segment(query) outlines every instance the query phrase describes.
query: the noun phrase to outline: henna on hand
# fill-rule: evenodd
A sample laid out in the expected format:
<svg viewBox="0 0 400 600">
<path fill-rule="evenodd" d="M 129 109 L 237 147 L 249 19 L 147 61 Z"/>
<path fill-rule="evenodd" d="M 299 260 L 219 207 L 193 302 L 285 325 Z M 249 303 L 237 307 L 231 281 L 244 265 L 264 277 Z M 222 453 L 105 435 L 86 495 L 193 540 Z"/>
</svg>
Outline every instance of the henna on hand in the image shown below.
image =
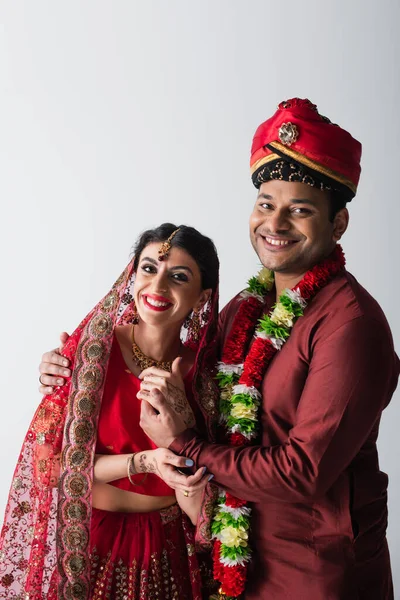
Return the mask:
<svg viewBox="0 0 400 600">
<path fill-rule="evenodd" d="M 178 387 L 173 385 L 168 380 L 166 381 L 167 387 L 167 394 L 165 398 L 167 402 L 170 406 L 177 414 L 181 415 L 184 422 L 187 427 L 193 427 L 196 423 L 192 409 L 186 397 L 185 392 Z"/>
<path fill-rule="evenodd" d="M 147 456 L 145 453 L 141 453 L 139 457 L 139 471 L 143 473 L 152 473 L 161 476 L 157 461 L 155 457 L 150 460 L 148 460 Z"/>
</svg>

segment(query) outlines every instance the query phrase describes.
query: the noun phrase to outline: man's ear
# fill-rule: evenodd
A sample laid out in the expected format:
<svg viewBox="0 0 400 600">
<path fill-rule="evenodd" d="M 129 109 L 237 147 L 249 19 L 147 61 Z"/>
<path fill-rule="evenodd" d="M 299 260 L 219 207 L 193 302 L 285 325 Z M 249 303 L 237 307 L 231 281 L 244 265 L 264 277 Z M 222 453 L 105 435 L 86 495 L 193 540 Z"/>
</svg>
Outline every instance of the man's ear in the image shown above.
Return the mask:
<svg viewBox="0 0 400 600">
<path fill-rule="evenodd" d="M 333 239 L 335 242 L 339 241 L 347 229 L 349 221 L 349 213 L 347 208 L 343 208 L 337 212 L 334 218 L 333 225 Z"/>
</svg>

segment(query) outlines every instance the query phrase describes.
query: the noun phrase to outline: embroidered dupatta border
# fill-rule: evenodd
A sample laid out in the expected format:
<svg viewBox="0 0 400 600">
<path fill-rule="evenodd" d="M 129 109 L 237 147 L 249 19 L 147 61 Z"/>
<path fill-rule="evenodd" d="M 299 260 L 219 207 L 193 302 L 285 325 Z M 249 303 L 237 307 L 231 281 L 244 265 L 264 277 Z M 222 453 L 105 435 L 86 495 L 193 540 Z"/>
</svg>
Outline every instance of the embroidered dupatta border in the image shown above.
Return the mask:
<svg viewBox="0 0 400 600">
<path fill-rule="evenodd" d="M 93 482 L 93 469 L 97 432 L 97 427 L 114 329 L 121 297 L 132 274 L 133 260 L 110 290 L 110 292 L 97 306 L 91 318 L 84 327 L 76 349 L 75 361 L 64 429 L 64 436 L 61 459 L 61 474 L 58 487 L 57 544 L 58 579 L 58 600 L 88 600 L 90 591 L 90 566 L 89 555 L 91 508 L 91 494 Z"/>
</svg>

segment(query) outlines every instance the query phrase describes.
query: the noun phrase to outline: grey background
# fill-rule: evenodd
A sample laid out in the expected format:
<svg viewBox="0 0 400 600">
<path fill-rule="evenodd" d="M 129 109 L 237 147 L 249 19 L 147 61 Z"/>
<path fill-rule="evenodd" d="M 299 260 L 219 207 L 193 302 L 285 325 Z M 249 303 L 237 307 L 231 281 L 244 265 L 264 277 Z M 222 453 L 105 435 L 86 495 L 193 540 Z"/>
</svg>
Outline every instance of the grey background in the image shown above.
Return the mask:
<svg viewBox="0 0 400 600">
<path fill-rule="evenodd" d="M 40 397 L 37 391 L 37 368 L 42 352 L 57 345 L 59 331 L 70 330 L 106 291 L 127 262 L 132 244 L 140 230 L 166 220 L 193 224 L 216 240 L 222 264 L 222 305 L 240 289 L 259 265 L 248 241 L 248 219 L 255 197 L 248 171 L 250 140 L 258 124 L 273 113 L 278 102 L 292 96 L 309 97 L 325 115 L 351 131 L 363 144 L 362 175 L 358 195 L 350 206 L 351 226 L 343 241 L 349 268 L 382 305 L 398 342 L 400 333 L 398 264 L 399 220 L 400 214 L 398 192 L 400 122 L 399 113 L 400 5 L 396 0 L 298 1 L 159 0 L 79 1 L 5 1 L 0 2 L 0 184 L 1 330 L 0 509 L 2 513 L 22 439 Z M 389 534 L 394 574 L 400 599 L 400 475 L 398 465 L 399 392 L 383 416 L 379 445 L 382 469 L 390 475 L 390 519 Z"/>
</svg>

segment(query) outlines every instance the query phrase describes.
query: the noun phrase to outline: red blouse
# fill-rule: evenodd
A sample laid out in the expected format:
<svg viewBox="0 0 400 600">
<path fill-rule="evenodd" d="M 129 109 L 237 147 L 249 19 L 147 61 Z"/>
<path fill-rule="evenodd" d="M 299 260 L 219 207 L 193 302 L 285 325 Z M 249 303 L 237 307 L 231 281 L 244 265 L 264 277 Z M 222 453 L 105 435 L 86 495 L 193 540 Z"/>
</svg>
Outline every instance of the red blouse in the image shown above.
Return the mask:
<svg viewBox="0 0 400 600">
<path fill-rule="evenodd" d="M 141 401 L 136 397 L 140 387 L 141 380 L 129 370 L 124 360 L 118 341 L 114 336 L 105 385 L 98 425 L 96 454 L 114 455 L 125 454 L 158 448 L 144 432 L 139 425 Z M 132 485 L 127 477 L 109 483 L 120 489 L 153 496 L 167 496 L 176 494 L 161 478 L 154 474 L 148 474 L 144 484 Z M 193 405 L 192 384 L 193 368 L 185 378 L 185 387 L 188 398 Z M 133 481 L 140 482 L 144 478 L 144 474 L 139 474 L 132 477 Z M 198 407 L 194 407 L 197 418 L 199 411 Z"/>
</svg>

